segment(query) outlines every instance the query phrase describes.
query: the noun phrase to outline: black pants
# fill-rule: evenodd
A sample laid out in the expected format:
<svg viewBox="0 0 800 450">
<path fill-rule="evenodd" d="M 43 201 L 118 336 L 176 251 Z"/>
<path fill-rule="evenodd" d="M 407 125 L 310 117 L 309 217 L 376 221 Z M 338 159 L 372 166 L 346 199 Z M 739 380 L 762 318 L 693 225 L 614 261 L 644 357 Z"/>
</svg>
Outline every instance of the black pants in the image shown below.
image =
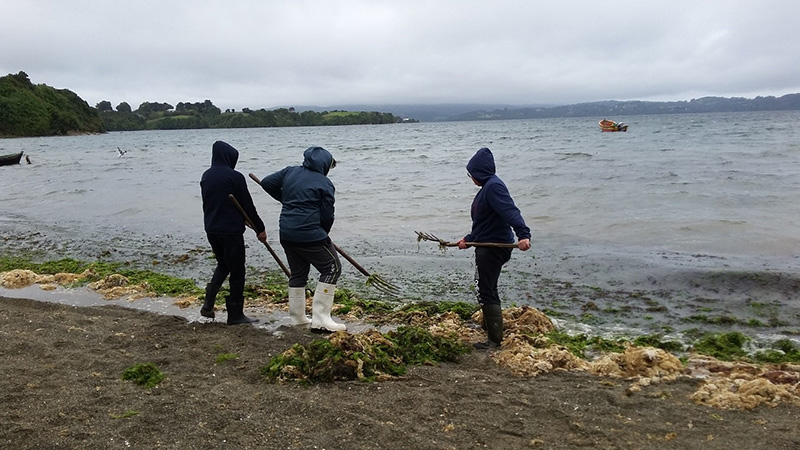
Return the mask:
<svg viewBox="0 0 800 450">
<path fill-rule="evenodd" d="M 500 305 L 501 301 L 499 297 L 498 288 L 498 281 L 503 265 L 510 260 L 512 249 L 505 248 L 476 247 L 475 252 L 476 269 L 475 276 L 476 292 L 479 305 Z"/>
<path fill-rule="evenodd" d="M 310 266 L 312 265 L 320 272 L 319 282 L 330 284 L 336 284 L 341 274 L 341 265 L 337 253 L 331 241 L 320 245 L 304 246 L 294 245 L 282 242 L 281 244 L 284 249 L 287 259 L 291 274 L 289 281 L 289 287 L 305 287 L 308 281 Z"/>
<path fill-rule="evenodd" d="M 230 299 L 234 301 L 243 300 L 243 294 L 245 279 L 245 248 L 244 239 L 242 234 L 229 234 L 207 233 L 208 240 L 211 245 L 213 251 L 217 262 L 210 284 L 220 287 L 229 274 L 230 294 Z"/>
</svg>

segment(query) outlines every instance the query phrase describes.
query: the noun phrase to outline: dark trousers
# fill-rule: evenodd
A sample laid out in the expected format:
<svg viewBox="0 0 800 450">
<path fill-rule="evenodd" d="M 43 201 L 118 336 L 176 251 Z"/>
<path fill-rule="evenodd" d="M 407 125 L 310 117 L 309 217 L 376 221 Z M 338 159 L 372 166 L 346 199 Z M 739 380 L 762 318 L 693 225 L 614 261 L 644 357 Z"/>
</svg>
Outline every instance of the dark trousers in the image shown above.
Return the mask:
<svg viewBox="0 0 800 450">
<path fill-rule="evenodd" d="M 475 276 L 476 292 L 479 305 L 500 305 L 501 302 L 498 291 L 498 281 L 503 265 L 510 260 L 512 249 L 506 248 L 476 247 L 475 252 L 476 269 Z"/>
<path fill-rule="evenodd" d="M 245 279 L 245 248 L 244 239 L 242 234 L 229 234 L 207 233 L 208 240 L 211 245 L 213 251 L 217 262 L 210 284 L 216 287 L 221 286 L 225 279 L 230 275 L 229 283 L 230 285 L 230 299 L 236 302 L 243 299 L 243 294 Z"/>
<path fill-rule="evenodd" d="M 305 287 L 307 283 L 310 270 L 310 266 L 314 266 L 320 273 L 319 282 L 330 284 L 336 284 L 341 274 L 341 265 L 333 243 L 329 241 L 323 244 L 308 246 L 301 246 L 289 244 L 282 242 L 281 244 L 286 255 L 291 274 L 289 281 L 289 287 Z"/>
</svg>

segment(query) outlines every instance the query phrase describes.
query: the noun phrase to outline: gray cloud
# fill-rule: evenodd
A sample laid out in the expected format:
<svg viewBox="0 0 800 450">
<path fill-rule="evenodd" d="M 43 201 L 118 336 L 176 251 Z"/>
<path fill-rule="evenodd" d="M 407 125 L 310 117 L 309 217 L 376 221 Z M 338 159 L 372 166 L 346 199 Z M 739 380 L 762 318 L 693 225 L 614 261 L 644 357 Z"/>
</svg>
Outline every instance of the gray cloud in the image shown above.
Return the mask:
<svg viewBox="0 0 800 450">
<path fill-rule="evenodd" d="M 27 72 L 33 82 L 71 89 L 93 105 L 100 101 L 129 102 L 135 109 L 141 101 L 190 102 L 211 99 L 219 108 L 267 108 L 279 105 L 362 103 L 454 103 L 561 104 L 608 99 L 681 100 L 708 95 L 731 96 L 781 95 L 800 91 L 797 63 L 800 58 L 800 31 L 794 22 L 800 15 L 800 2 L 789 0 L 738 2 L 717 1 L 629 2 L 564 1 L 550 4 L 527 1 L 303 1 L 281 2 L 255 1 L 139 1 L 135 2 L 28 0 L 0 0 L 0 74 Z"/>
</svg>

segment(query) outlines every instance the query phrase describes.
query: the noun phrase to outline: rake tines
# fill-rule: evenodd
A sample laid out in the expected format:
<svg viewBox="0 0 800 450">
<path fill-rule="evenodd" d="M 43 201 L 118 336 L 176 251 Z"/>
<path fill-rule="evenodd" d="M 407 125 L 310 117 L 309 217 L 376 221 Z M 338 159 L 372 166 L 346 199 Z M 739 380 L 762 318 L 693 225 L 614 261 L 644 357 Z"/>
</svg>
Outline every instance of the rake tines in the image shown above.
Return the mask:
<svg viewBox="0 0 800 450">
<path fill-rule="evenodd" d="M 418 236 L 417 241 L 430 241 L 437 242 L 440 247 L 447 247 L 456 246 L 459 244 L 455 243 L 446 241 L 432 234 L 423 232 L 415 231 Z"/>
<path fill-rule="evenodd" d="M 365 283 L 367 286 L 371 286 L 384 293 L 393 296 L 400 296 L 400 289 L 396 286 L 382 278 L 379 274 L 370 274 Z"/>
<path fill-rule="evenodd" d="M 389 295 L 398 296 L 400 295 L 400 289 L 396 286 L 383 279 L 380 275 L 369 272 L 365 269 L 348 254 L 337 245 L 334 242 L 334 246 L 338 253 L 346 259 L 360 272 L 367 277 L 366 285 L 371 286 Z"/>
<path fill-rule="evenodd" d="M 457 242 L 448 242 L 430 233 L 415 231 L 418 236 L 417 241 L 429 241 L 438 242 L 440 249 L 444 250 L 447 247 L 456 247 L 460 244 Z M 505 243 L 483 242 L 465 242 L 467 247 L 480 247 L 503 248 L 517 248 L 519 244 L 513 243 Z"/>
</svg>

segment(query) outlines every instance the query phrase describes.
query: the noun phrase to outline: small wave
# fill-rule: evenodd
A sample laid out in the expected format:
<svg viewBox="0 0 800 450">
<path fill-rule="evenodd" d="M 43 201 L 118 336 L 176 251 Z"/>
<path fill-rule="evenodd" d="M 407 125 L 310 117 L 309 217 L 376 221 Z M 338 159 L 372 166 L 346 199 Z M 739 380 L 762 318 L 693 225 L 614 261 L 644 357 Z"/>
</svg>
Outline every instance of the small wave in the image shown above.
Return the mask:
<svg viewBox="0 0 800 450">
<path fill-rule="evenodd" d="M 143 212 L 143 210 L 138 208 L 130 207 L 108 215 L 111 216 L 130 216 L 138 214 L 142 212 Z"/>
<path fill-rule="evenodd" d="M 579 152 L 574 152 L 572 153 L 558 153 L 556 154 L 564 156 L 560 159 L 563 160 L 581 158 L 591 158 L 594 156 L 592 155 L 587 153 Z"/>
</svg>

